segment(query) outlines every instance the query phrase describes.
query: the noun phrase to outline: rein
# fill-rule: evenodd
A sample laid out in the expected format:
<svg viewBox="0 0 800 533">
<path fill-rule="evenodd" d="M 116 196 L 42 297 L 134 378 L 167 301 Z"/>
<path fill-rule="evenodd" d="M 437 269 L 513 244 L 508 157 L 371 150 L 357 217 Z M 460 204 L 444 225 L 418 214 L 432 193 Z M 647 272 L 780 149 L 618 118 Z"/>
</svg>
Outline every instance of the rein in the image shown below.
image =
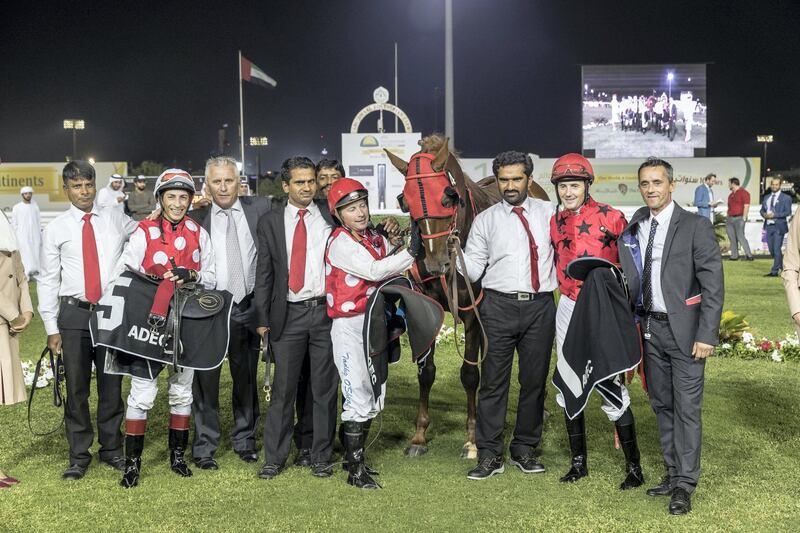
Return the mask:
<svg viewBox="0 0 800 533">
<path fill-rule="evenodd" d="M 64 367 L 61 353 L 56 355 L 47 346 L 42 352 L 34 370 L 33 381 L 29 395 L 27 409 L 27 417 L 28 427 L 31 433 L 35 436 L 47 436 L 56 432 L 64 425 L 64 410 L 66 409 L 65 396 L 65 391 L 63 390 L 64 374 Z M 32 418 L 32 404 L 34 395 L 37 388 L 37 382 L 39 377 L 43 362 L 49 353 L 50 362 L 54 377 L 53 380 L 53 405 L 57 408 L 63 406 L 62 415 L 58 424 L 52 430 L 45 432 L 37 432 L 33 429 Z"/>
<path fill-rule="evenodd" d="M 465 363 L 475 366 L 482 364 L 488 352 L 488 338 L 480 316 L 478 305 L 482 300 L 484 295 L 483 288 L 476 299 L 471 283 L 466 276 L 466 264 L 461 247 L 461 241 L 456 231 L 449 237 L 456 245 L 451 253 L 450 267 L 448 272 L 451 280 L 450 286 L 451 290 L 448 295 L 445 276 L 440 277 L 453 318 L 454 340 L 456 352 Z M 481 354 L 475 362 L 467 360 L 458 345 L 458 325 L 461 320 L 458 316 L 458 311 L 472 311 L 475 315 L 476 319 L 481 331 Z M 456 260 L 465 274 L 465 283 L 471 304 L 465 308 L 458 307 L 458 274 Z"/>
</svg>

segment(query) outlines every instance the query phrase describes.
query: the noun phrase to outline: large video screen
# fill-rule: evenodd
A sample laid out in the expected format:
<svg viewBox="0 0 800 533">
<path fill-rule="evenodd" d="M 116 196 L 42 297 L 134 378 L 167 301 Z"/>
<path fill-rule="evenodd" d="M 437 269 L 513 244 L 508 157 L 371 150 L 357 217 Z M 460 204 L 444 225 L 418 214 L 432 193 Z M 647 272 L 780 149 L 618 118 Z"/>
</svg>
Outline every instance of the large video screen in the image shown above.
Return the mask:
<svg viewBox="0 0 800 533">
<path fill-rule="evenodd" d="M 582 145 L 584 150 L 594 150 L 594 158 L 668 157 L 693 157 L 696 149 L 705 149 L 707 144 L 706 64 L 678 64 L 674 65 L 583 65 L 582 70 Z"/>
</svg>

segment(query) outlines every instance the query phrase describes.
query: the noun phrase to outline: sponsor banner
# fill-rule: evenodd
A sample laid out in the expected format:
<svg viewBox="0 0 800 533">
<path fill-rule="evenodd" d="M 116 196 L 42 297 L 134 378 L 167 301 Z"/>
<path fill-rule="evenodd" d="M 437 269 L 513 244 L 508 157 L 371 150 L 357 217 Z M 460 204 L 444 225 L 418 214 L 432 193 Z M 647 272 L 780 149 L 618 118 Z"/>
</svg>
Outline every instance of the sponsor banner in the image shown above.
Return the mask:
<svg viewBox="0 0 800 533">
<path fill-rule="evenodd" d="M 69 208 L 69 203 L 63 192 L 62 179 L 63 162 L 53 162 L 49 163 L 0 163 L 0 209 L 9 208 L 20 201 L 20 187 L 29 186 L 34 189 L 34 197 L 41 210 L 61 211 Z M 127 162 L 99 162 L 94 164 L 98 189 L 107 185 L 109 176 L 115 173 L 125 176 L 127 172 Z"/>
<path fill-rule="evenodd" d="M 404 176 L 395 169 L 384 152 L 384 148 L 406 161 L 419 150 L 418 142 L 421 138 L 420 133 L 388 133 L 354 134 L 342 134 L 342 161 L 346 175 L 362 182 L 369 191 L 369 200 L 372 213 L 400 212 L 397 202 L 397 196 L 402 193 L 405 181 Z"/>
</svg>

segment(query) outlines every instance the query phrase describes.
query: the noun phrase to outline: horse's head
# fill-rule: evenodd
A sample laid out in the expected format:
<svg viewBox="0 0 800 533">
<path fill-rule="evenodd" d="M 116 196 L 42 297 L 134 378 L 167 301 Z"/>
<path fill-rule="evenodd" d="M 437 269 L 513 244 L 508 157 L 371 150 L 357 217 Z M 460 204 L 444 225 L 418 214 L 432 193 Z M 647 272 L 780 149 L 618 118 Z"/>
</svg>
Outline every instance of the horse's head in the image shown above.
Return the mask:
<svg viewBox="0 0 800 533">
<path fill-rule="evenodd" d="M 443 274 L 449 266 L 449 255 L 447 249 L 447 239 L 456 227 L 456 216 L 459 205 L 463 205 L 464 192 L 459 192 L 458 178 L 463 179 L 463 173 L 451 167 L 459 165 L 450 153 L 447 140 L 437 136 L 429 136 L 420 141 L 422 150 L 414 154 L 408 163 L 385 149 L 391 162 L 406 178 L 402 195 L 398 198 L 402 210 L 409 213 L 421 234 L 424 245 L 423 262 L 426 270 L 433 274 Z"/>
</svg>

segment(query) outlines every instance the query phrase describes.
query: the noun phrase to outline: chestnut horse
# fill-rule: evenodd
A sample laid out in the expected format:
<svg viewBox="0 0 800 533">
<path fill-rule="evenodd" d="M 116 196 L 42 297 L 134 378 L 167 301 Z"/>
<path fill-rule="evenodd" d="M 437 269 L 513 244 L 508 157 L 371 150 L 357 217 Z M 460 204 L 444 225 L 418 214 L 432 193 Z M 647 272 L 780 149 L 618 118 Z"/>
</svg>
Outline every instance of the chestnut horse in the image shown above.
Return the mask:
<svg viewBox="0 0 800 533">
<path fill-rule="evenodd" d="M 403 211 L 409 212 L 412 220 L 412 231 L 419 231 L 423 240 L 423 254 L 417 258 L 411 270 L 413 280 L 420 291 L 438 301 L 445 309 L 458 316 L 464 327 L 465 341 L 460 376 L 467 398 L 466 441 L 462 448 L 461 457 L 473 459 L 477 457 L 476 436 L 476 396 L 480 377 L 478 365 L 483 355 L 482 329 L 464 278 L 456 272 L 457 280 L 452 279 L 451 257 L 447 245 L 448 239 L 457 235 L 463 249 L 476 215 L 502 199 L 493 175 L 476 183 L 464 174 L 455 156 L 449 151 L 447 138 L 434 134 L 424 137 L 419 143 L 422 149 L 411 158 L 412 168 L 404 160 L 385 150 L 392 163 L 407 179 L 404 194 L 399 198 Z M 430 423 L 429 398 L 436 372 L 433 348 L 430 355 L 419 363 L 418 376 L 420 391 L 415 434 L 405 452 L 407 456 L 416 457 L 427 452 L 426 431 Z M 544 190 L 531 179 L 528 193 L 535 198 L 549 199 Z M 454 282 L 458 285 L 457 310 L 452 309 L 449 294 Z M 476 306 L 482 299 L 481 285 L 479 281 L 471 284 Z"/>
</svg>

